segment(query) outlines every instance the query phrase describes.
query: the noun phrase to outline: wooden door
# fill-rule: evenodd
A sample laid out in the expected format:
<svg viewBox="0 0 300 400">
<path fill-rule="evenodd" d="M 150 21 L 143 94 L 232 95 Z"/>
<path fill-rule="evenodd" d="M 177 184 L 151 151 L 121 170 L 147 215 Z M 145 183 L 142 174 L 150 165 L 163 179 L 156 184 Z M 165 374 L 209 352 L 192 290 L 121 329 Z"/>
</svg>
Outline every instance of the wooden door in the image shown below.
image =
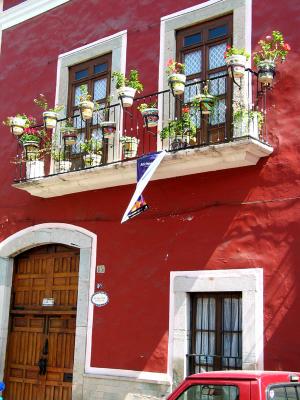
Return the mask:
<svg viewBox="0 0 300 400">
<path fill-rule="evenodd" d="M 5 380 L 7 387 L 4 393 L 6 400 L 71 400 L 72 380 L 75 338 L 77 294 L 79 259 L 79 251 L 61 246 L 43 246 L 25 253 L 17 257 L 15 264 L 10 320 L 10 330 L 7 350 Z M 54 298 L 54 305 L 45 307 L 45 299 Z"/>
</svg>

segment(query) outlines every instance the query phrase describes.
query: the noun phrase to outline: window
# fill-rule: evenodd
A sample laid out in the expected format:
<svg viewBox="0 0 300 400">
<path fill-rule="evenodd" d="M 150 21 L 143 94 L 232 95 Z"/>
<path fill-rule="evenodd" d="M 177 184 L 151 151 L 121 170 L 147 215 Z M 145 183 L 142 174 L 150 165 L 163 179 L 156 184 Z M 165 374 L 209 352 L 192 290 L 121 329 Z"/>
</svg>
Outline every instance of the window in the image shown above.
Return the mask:
<svg viewBox="0 0 300 400">
<path fill-rule="evenodd" d="M 70 67 L 69 68 L 69 82 L 68 109 L 68 115 L 74 115 L 79 117 L 74 118 L 74 125 L 79 129 L 78 144 L 72 150 L 76 152 L 80 151 L 79 143 L 92 137 L 98 140 L 102 140 L 101 130 L 99 129 L 98 125 L 101 120 L 101 103 L 104 107 L 110 92 L 111 59 L 111 53 L 108 54 Z M 91 122 L 84 122 L 79 116 L 80 115 L 78 107 L 82 87 L 86 88 L 92 99 L 100 105 L 100 110 L 94 113 Z"/>
<path fill-rule="evenodd" d="M 185 64 L 185 70 L 187 77 L 187 85 L 183 100 L 185 103 L 189 103 L 197 93 L 202 92 L 206 81 L 208 84 L 209 93 L 217 97 L 217 102 L 211 115 L 200 115 L 200 111 L 196 113 L 192 114 L 192 119 L 198 128 L 197 141 L 198 144 L 213 143 L 223 140 L 229 136 L 230 129 L 231 105 L 232 92 L 230 80 L 225 77 L 227 70 L 224 58 L 224 54 L 227 44 L 232 44 L 232 14 L 224 17 L 220 18 L 177 31 L 176 36 L 176 59 Z M 177 112 L 180 113 L 180 104 L 177 104 Z M 203 83 L 191 84 L 198 81 L 204 81 Z"/>
<path fill-rule="evenodd" d="M 238 387 L 231 385 L 211 385 L 205 384 L 201 385 L 197 384 L 189 387 L 182 393 L 180 395 L 176 400 L 237 400 L 239 397 L 239 392 Z"/>
<path fill-rule="evenodd" d="M 189 360 L 189 373 L 196 373 L 204 371 L 231 369 L 242 369 L 242 298 L 241 293 L 231 293 L 196 293 L 191 295 L 191 336 Z"/>
<path fill-rule="evenodd" d="M 268 396 L 267 395 L 268 400 L 299 400 L 300 396 L 300 385 L 298 384 L 285 384 L 283 385 L 275 385 L 269 386 L 267 390 Z"/>
</svg>

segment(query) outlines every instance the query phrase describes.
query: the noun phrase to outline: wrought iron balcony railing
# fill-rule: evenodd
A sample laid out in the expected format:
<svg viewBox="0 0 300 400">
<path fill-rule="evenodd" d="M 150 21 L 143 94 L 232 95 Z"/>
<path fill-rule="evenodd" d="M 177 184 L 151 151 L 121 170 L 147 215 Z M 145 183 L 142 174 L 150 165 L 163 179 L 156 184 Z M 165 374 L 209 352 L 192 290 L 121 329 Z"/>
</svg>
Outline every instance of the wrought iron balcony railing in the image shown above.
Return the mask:
<svg viewBox="0 0 300 400">
<path fill-rule="evenodd" d="M 163 149 L 173 152 L 200 147 L 223 144 L 248 138 L 268 145 L 266 104 L 267 100 L 267 87 L 261 87 L 256 81 L 256 74 L 248 70 L 245 78 L 238 84 L 224 72 L 208 81 L 192 81 L 187 84 L 184 95 L 175 98 L 170 89 L 134 99 L 133 107 L 123 108 L 121 103 L 106 106 L 94 111 L 91 120 L 85 121 L 79 111 L 69 118 L 59 120 L 55 129 L 45 129 L 39 144 L 35 143 L 27 144 L 19 140 L 17 147 L 17 154 L 14 162 L 16 166 L 16 182 L 20 182 L 57 174 L 63 174 L 73 171 L 106 166 L 115 163 L 125 162 L 148 153 Z M 208 106 L 199 94 L 204 92 L 208 84 L 208 92 L 216 98 L 214 104 Z M 142 104 L 151 105 L 150 109 L 142 111 Z M 41 125 L 34 128 L 38 130 L 45 128 Z"/>
</svg>

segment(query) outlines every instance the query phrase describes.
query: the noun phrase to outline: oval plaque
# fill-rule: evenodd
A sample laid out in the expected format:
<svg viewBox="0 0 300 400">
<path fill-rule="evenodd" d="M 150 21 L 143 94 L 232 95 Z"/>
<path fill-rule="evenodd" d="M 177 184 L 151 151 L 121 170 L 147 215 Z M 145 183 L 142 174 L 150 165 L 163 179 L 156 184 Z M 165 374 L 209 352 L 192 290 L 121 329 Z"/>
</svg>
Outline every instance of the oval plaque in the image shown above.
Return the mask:
<svg viewBox="0 0 300 400">
<path fill-rule="evenodd" d="M 91 301 L 95 306 L 99 307 L 106 306 L 104 305 L 108 304 L 109 300 L 108 294 L 106 292 L 100 291 L 101 292 L 96 292 L 92 295 L 91 300 Z"/>
</svg>

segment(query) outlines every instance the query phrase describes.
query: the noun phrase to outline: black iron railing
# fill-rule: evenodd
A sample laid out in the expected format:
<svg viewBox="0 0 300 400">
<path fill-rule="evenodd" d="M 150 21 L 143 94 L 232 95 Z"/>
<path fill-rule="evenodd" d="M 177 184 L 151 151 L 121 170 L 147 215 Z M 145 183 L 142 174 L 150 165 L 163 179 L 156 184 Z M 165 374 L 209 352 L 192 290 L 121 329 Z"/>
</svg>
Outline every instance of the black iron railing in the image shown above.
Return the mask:
<svg viewBox="0 0 300 400">
<path fill-rule="evenodd" d="M 174 96 L 170 89 L 134 99 L 132 107 L 124 108 L 121 103 L 104 106 L 93 112 L 92 120 L 84 121 L 79 111 L 69 118 L 59 120 L 55 129 L 45 129 L 39 145 L 27 146 L 20 140 L 17 146 L 17 154 L 14 162 L 16 166 L 16 182 L 89 168 L 93 168 L 115 163 L 131 160 L 144 154 L 162 149 L 172 152 L 195 147 L 215 145 L 248 138 L 268 144 L 267 127 L 267 87 L 262 87 L 256 82 L 257 76 L 251 70 L 247 70 L 246 78 L 239 82 L 234 81 L 227 73 L 221 73 L 208 81 L 193 81 L 187 83 L 184 94 L 178 97 Z M 195 104 L 199 94 L 204 92 L 205 85 L 215 98 L 215 102 L 209 113 L 202 107 L 202 103 Z M 141 112 L 141 104 L 151 105 L 151 110 Z M 42 131 L 43 125 L 34 128 Z"/>
<path fill-rule="evenodd" d="M 188 374 L 198 373 L 206 371 L 221 370 L 238 370 L 242 369 L 242 357 L 237 357 L 221 355 L 217 355 L 211 354 L 213 355 L 201 354 L 187 354 L 188 368 Z"/>
</svg>

